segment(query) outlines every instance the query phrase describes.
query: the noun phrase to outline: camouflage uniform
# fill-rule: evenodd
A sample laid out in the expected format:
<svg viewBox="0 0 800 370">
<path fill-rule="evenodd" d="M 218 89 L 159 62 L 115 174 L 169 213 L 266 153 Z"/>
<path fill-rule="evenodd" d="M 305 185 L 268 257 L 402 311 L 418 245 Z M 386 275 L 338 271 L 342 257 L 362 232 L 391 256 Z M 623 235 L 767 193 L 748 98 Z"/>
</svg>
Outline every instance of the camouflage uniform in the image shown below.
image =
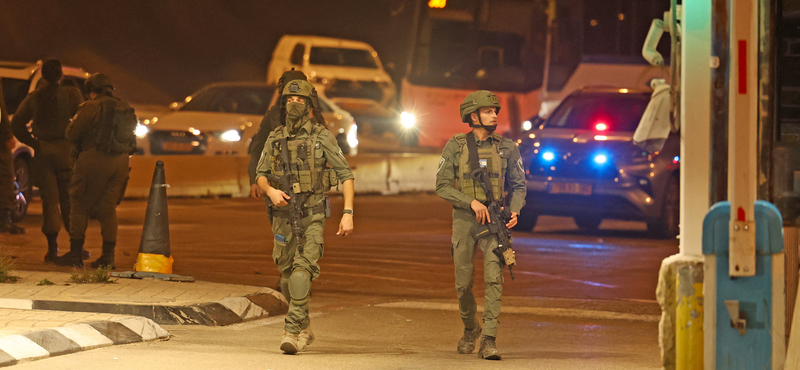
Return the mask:
<svg viewBox="0 0 800 370">
<path fill-rule="evenodd" d="M 291 226 L 286 216 L 288 207 L 274 207 L 267 196 L 266 201 L 271 210 L 272 229 L 275 237 L 272 256 L 281 274 L 281 291 L 290 303 L 290 308 L 287 315 L 285 329 L 292 333 L 298 333 L 309 326 L 307 302 L 297 306 L 289 294 L 289 280 L 294 271 L 301 270 L 307 272 L 312 282 L 319 276 L 320 270 L 317 262 L 323 253 L 323 231 L 325 224 L 325 200 L 316 204 L 305 203 L 306 208 L 314 210 L 301 220 L 306 240 L 302 256 L 298 251 L 295 238 L 292 233 Z M 333 134 L 322 126 L 313 124 L 309 119 L 295 136 L 291 136 L 286 127 L 282 126 L 270 133 L 257 171 L 258 177 L 266 176 L 272 172 L 273 153 L 271 149 L 276 140 L 286 137 L 301 140 L 306 139 L 313 131 L 318 131 L 317 141 L 320 150 L 315 151 L 316 155 L 323 156 L 326 162 L 332 167 L 339 182 L 355 179 Z"/>
<path fill-rule="evenodd" d="M 459 342 L 459 353 L 471 353 L 479 326 L 476 320 L 477 304 L 472 291 L 475 272 L 473 260 L 479 246 L 483 255 L 485 294 L 482 333 L 484 337 L 491 337 L 493 341 L 497 334 L 498 320 L 500 314 L 503 278 L 503 265 L 499 258 L 493 251 L 498 245 L 497 238 L 494 234 L 477 241 L 472 237 L 473 231 L 482 226 L 471 207 L 471 203 L 476 200 L 487 205 L 488 200 L 479 184 L 474 183 L 469 175 L 471 171 L 465 133 L 456 135 L 447 142 L 443 150 L 436 176 L 436 194 L 453 205 L 453 227 L 451 246 L 451 253 L 455 267 L 455 281 L 460 313 L 465 329 L 465 335 L 474 342 L 464 350 Z M 526 188 L 525 175 L 519 151 L 514 142 L 495 133 L 491 133 L 484 142 L 475 137 L 480 166 L 489 168 L 495 201 L 502 201 L 506 178 L 511 187 L 510 212 L 519 214 L 525 202 Z M 466 112 L 467 115 L 481 107 L 487 106 L 500 108 L 495 95 L 484 91 L 494 97 L 492 104 L 487 103 L 475 106 Z M 462 118 L 467 122 L 462 103 Z M 472 127 L 483 127 L 482 121 L 480 126 L 475 123 Z M 469 95 L 465 102 L 472 96 L 480 91 Z"/>
</svg>

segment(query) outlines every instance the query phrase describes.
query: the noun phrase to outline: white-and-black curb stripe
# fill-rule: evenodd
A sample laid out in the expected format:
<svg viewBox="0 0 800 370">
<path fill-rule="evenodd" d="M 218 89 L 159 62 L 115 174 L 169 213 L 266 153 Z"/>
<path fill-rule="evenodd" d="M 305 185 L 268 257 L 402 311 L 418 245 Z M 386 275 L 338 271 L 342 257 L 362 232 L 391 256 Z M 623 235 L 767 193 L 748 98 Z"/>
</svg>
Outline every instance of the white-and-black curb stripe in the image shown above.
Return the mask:
<svg viewBox="0 0 800 370">
<path fill-rule="evenodd" d="M 0 308 L 32 309 L 39 310 L 102 313 L 139 316 L 150 319 L 159 324 L 166 325 L 194 325 L 223 326 L 263 317 L 271 317 L 285 314 L 288 310 L 288 304 L 280 293 L 276 292 L 254 294 L 243 297 L 236 297 L 226 298 L 220 301 L 181 306 L 122 303 L 110 303 L 48 300 L 0 299 Z"/>
<path fill-rule="evenodd" d="M 143 317 L 125 317 L 108 321 L 98 321 L 19 334 L 0 336 L 0 367 L 66 354 L 107 346 L 156 340 L 169 338 L 170 334 L 153 321 Z"/>
</svg>

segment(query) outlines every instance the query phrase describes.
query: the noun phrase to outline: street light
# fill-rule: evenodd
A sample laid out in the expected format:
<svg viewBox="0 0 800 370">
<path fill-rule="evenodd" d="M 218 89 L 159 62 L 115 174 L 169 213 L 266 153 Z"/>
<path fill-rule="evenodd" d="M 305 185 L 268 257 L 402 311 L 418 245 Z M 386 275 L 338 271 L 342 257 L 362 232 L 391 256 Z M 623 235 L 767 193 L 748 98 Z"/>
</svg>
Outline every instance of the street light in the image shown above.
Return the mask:
<svg viewBox="0 0 800 370">
<path fill-rule="evenodd" d="M 446 5 L 446 0 L 429 0 L 428 5 L 431 8 L 441 9 L 445 7 Z"/>
</svg>

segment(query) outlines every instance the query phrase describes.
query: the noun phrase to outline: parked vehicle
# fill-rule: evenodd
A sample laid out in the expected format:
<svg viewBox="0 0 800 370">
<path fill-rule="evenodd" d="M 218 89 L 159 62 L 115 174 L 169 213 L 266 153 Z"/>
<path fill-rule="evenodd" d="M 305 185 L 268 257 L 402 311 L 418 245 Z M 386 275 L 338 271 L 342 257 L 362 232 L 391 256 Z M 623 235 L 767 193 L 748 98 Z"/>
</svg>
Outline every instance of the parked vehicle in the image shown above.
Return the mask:
<svg viewBox="0 0 800 370">
<path fill-rule="evenodd" d="M 6 106 L 8 110 L 9 118 L 13 117 L 23 100 L 43 82 L 41 71 L 42 61 L 34 63 L 18 62 L 0 62 L 0 83 L 2 83 Z M 12 218 L 15 222 L 23 219 L 27 211 L 27 202 L 31 200 L 33 195 L 33 187 L 30 174 L 30 162 L 34 155 L 34 150 L 14 139 L 15 145 L 12 150 L 17 181 L 18 194 L 17 199 L 17 207 L 12 214 Z M 62 68 L 64 76 L 62 80 L 63 85 L 82 89 L 85 79 L 90 75 L 82 69 L 64 66 Z"/>
<path fill-rule="evenodd" d="M 137 127 L 137 155 L 171 155 L 242 156 L 247 155 L 249 145 L 269 107 L 277 102 L 277 90 L 275 86 L 262 83 L 246 82 L 227 82 L 207 85 L 188 97 L 181 103 L 173 103 L 170 107 L 172 111 L 163 115 L 151 117 L 139 117 L 140 123 Z M 342 144 L 348 144 L 348 148 L 354 153 L 358 145 L 356 124 L 351 115 L 321 95 L 320 100 L 322 113 Z"/>
<path fill-rule="evenodd" d="M 285 35 L 279 41 L 274 51 L 267 73 L 267 83 L 276 85 L 282 73 L 293 68 L 304 72 L 312 83 L 323 86 L 328 98 L 334 99 L 339 97 L 375 101 L 386 107 L 390 107 L 396 104 L 396 87 L 391 78 L 384 68 L 375 50 L 368 44 L 363 42 L 327 37 L 295 35 Z"/>
<path fill-rule="evenodd" d="M 539 215 L 572 216 L 580 229 L 587 231 L 595 231 L 603 219 L 620 219 L 646 222 L 649 231 L 660 237 L 673 237 L 679 233 L 679 197 L 680 142 L 678 134 L 671 134 L 661 152 L 650 154 L 633 145 L 632 138 L 650 98 L 650 90 L 600 87 L 588 87 L 579 90 L 566 97 L 544 122 L 527 132 L 519 146 L 528 179 L 527 203 L 521 213 L 517 229 L 528 231 L 534 228 Z"/>
</svg>

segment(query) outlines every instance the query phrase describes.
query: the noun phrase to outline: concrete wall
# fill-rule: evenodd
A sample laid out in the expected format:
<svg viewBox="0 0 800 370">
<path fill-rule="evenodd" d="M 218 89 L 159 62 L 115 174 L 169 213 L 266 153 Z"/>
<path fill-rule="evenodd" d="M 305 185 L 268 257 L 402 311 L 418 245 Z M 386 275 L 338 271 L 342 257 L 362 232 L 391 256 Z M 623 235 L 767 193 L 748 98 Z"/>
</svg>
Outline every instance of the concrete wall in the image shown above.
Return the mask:
<svg viewBox="0 0 800 370">
<path fill-rule="evenodd" d="M 150 157 L 134 156 L 131 160 L 131 177 L 125 196 L 134 198 L 148 197 L 156 162 L 160 160 L 164 162 L 169 196 L 223 196 L 246 197 L 249 193 L 249 180 L 247 172 L 249 157 L 154 156 Z M 355 189 L 357 193 L 394 194 L 404 192 L 431 191 L 435 190 L 435 175 L 440 155 L 430 154 L 375 154 L 373 155 L 360 155 L 348 158 L 355 177 Z"/>
</svg>

